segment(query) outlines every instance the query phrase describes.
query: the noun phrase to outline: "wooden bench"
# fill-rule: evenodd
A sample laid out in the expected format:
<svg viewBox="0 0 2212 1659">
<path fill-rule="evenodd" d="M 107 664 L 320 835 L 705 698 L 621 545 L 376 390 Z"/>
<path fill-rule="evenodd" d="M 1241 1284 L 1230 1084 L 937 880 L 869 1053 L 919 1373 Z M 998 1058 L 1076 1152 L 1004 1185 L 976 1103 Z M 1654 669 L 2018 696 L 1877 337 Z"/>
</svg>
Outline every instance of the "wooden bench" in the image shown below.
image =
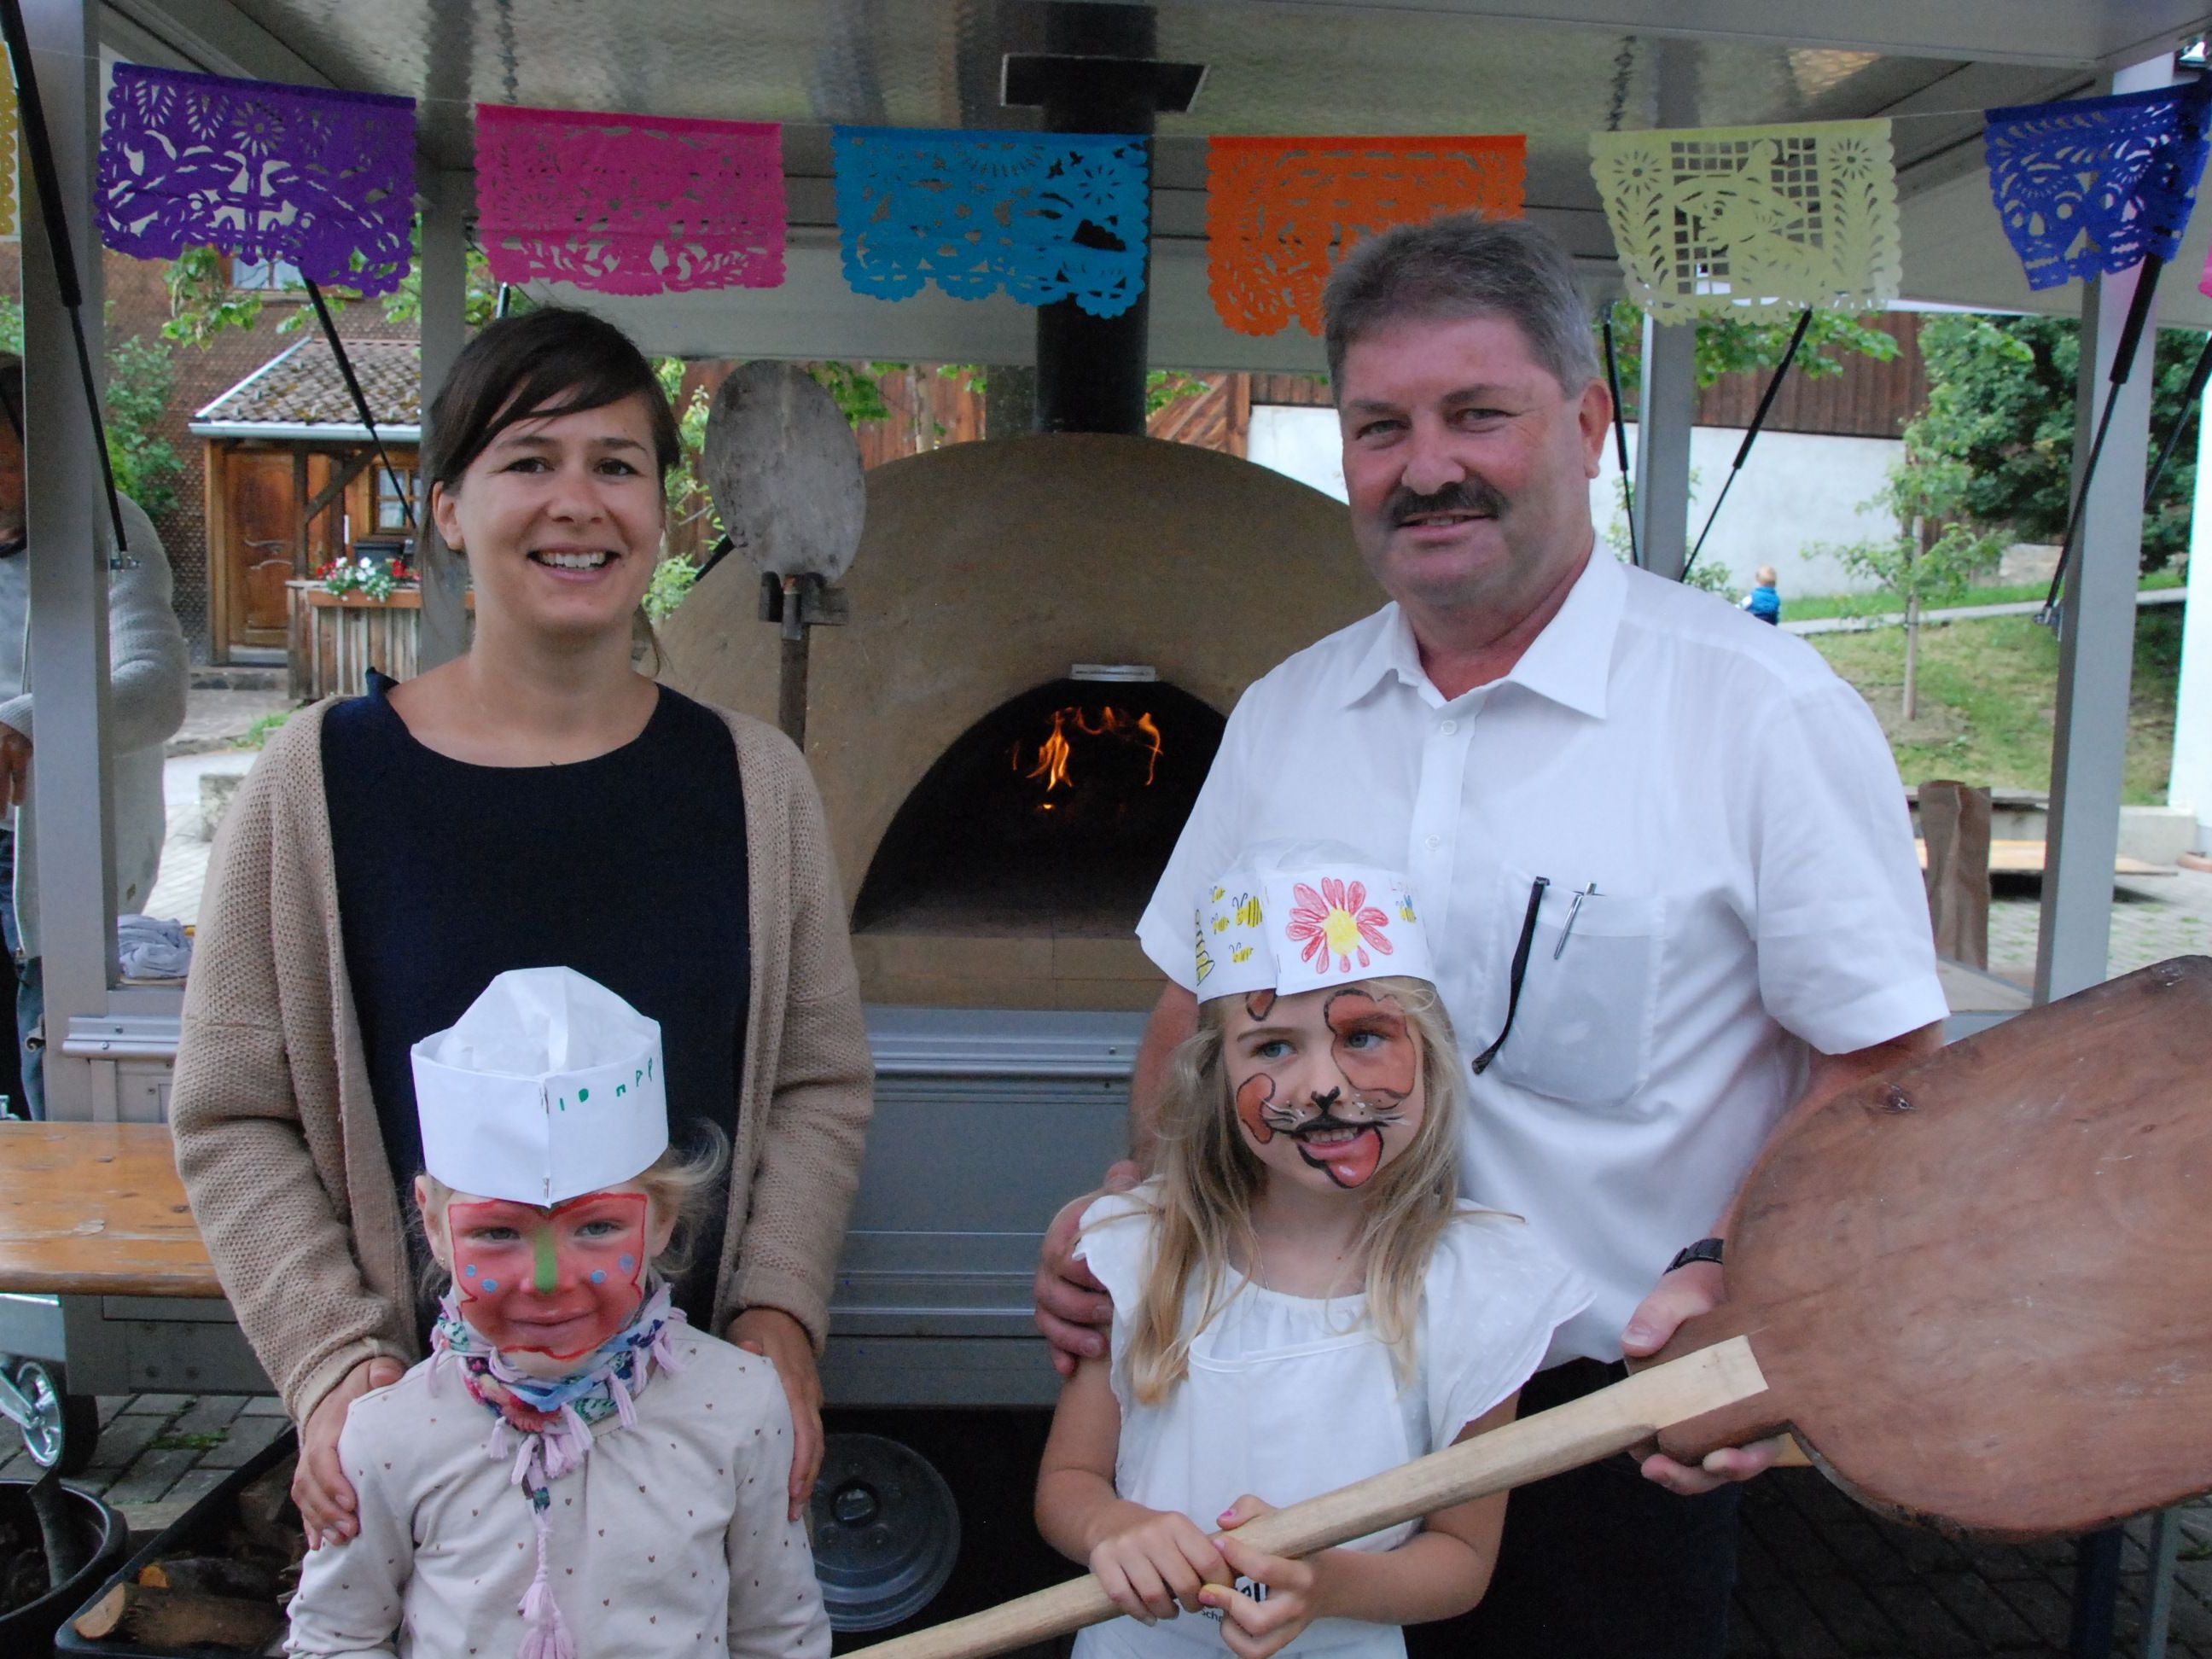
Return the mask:
<svg viewBox="0 0 2212 1659">
<path fill-rule="evenodd" d="M 2045 867 L 2046 843 L 2039 840 L 1991 840 L 1988 868 L 1992 874 L 2043 874 Z M 2175 870 L 2121 854 L 2115 858 L 2114 874 L 2123 876 L 2141 877 L 2171 876 Z M 1925 839 L 1916 842 L 1922 868 L 1927 868 L 1929 856 Z"/>
<path fill-rule="evenodd" d="M 219 1297 L 222 1293 L 175 1170 L 172 1138 L 163 1124 L 0 1123 L 0 1292 Z"/>
</svg>

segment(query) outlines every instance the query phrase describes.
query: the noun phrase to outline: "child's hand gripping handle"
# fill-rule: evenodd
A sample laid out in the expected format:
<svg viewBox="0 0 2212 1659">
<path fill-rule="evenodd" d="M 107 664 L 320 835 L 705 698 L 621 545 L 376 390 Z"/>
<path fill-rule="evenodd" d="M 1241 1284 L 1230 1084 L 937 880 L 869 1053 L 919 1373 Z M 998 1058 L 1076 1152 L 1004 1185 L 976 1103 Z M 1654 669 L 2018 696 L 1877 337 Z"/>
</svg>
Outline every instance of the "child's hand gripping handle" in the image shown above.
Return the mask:
<svg viewBox="0 0 2212 1659">
<path fill-rule="evenodd" d="M 1261 1516 L 1237 1529 L 1237 1536 L 1269 1554 L 1298 1558 L 1428 1513 L 1586 1464 L 1651 1439 L 1662 1427 L 1717 1411 L 1764 1391 L 1766 1384 L 1746 1338 L 1739 1337 L 1650 1368 L 1614 1386 L 1322 1496 Z M 850 1659 L 980 1659 L 1115 1618 L 1119 1613 L 1095 1577 L 1087 1577 L 857 1652 Z"/>
</svg>

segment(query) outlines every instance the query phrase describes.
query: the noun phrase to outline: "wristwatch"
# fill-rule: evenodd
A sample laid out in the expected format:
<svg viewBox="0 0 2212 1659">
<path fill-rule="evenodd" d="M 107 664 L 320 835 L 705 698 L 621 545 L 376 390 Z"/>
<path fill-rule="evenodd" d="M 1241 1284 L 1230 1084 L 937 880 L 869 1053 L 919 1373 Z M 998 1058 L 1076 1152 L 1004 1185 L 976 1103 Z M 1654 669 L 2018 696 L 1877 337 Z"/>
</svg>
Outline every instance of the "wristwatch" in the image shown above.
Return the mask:
<svg viewBox="0 0 2212 1659">
<path fill-rule="evenodd" d="M 1692 1262 L 1709 1261 L 1719 1266 L 1723 1261 L 1724 1240 L 1717 1237 L 1705 1237 L 1684 1248 L 1674 1255 L 1665 1271 L 1670 1273 Z"/>
</svg>

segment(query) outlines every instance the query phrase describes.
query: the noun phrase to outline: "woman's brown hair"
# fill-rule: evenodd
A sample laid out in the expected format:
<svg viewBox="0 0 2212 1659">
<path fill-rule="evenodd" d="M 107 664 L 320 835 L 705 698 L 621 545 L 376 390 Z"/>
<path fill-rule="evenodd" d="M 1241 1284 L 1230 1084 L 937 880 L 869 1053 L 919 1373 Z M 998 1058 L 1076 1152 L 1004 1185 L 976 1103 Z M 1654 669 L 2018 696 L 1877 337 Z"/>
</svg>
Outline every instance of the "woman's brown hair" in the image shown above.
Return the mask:
<svg viewBox="0 0 2212 1659">
<path fill-rule="evenodd" d="M 645 403 L 662 479 L 680 458 L 681 444 L 675 416 L 649 362 L 621 329 L 586 312 L 549 307 L 488 324 L 461 352 L 433 403 L 421 464 L 427 480 L 453 492 L 468 467 L 501 432 L 521 421 L 556 416 L 610 405 L 638 395 Z"/>
</svg>

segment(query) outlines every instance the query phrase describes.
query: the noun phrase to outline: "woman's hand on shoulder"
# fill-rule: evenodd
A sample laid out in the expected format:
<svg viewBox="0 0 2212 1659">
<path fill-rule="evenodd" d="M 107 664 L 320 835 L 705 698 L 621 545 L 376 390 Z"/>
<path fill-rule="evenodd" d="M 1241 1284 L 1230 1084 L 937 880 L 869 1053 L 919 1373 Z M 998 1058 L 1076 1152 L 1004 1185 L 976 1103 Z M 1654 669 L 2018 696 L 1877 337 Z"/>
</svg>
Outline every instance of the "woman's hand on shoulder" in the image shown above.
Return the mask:
<svg viewBox="0 0 2212 1659">
<path fill-rule="evenodd" d="M 1109 1531 L 1089 1553 L 1088 1565 L 1119 1609 L 1148 1625 L 1176 1615 L 1178 1608 L 1194 1613 L 1201 1609 L 1201 1592 L 1206 1585 L 1228 1582 L 1229 1565 L 1212 1540 L 1185 1516 L 1124 1502 L 1107 1521 Z"/>
<path fill-rule="evenodd" d="M 301 1512 L 309 1549 L 319 1549 L 324 1542 L 343 1542 L 357 1534 L 356 1496 L 344 1476 L 338 1456 L 338 1442 L 351 1404 L 368 1392 L 398 1382 L 404 1373 L 404 1367 L 390 1357 L 377 1357 L 357 1364 L 311 1410 L 301 1429 L 291 1494 Z"/>
<path fill-rule="evenodd" d="M 822 1462 L 824 1442 L 821 1417 L 822 1389 L 811 1340 L 798 1319 L 779 1309 L 757 1306 L 736 1316 L 728 1328 L 727 1340 L 736 1346 L 769 1359 L 785 1390 L 793 1422 L 793 1453 L 788 1480 L 788 1519 L 797 1520 L 806 1506 Z"/>
<path fill-rule="evenodd" d="M 1248 1493 L 1220 1517 L 1225 1530 L 1215 1538 L 1219 1552 L 1237 1574 L 1264 1588 L 1265 1600 L 1229 1587 L 1226 1580 L 1208 1585 L 1202 1595 L 1203 1604 L 1223 1613 L 1223 1641 L 1241 1659 L 1267 1659 L 1297 1638 L 1322 1612 L 1322 1571 L 1316 1559 L 1300 1560 L 1271 1555 L 1238 1539 L 1233 1528 L 1271 1511 L 1275 1506 Z"/>
</svg>

